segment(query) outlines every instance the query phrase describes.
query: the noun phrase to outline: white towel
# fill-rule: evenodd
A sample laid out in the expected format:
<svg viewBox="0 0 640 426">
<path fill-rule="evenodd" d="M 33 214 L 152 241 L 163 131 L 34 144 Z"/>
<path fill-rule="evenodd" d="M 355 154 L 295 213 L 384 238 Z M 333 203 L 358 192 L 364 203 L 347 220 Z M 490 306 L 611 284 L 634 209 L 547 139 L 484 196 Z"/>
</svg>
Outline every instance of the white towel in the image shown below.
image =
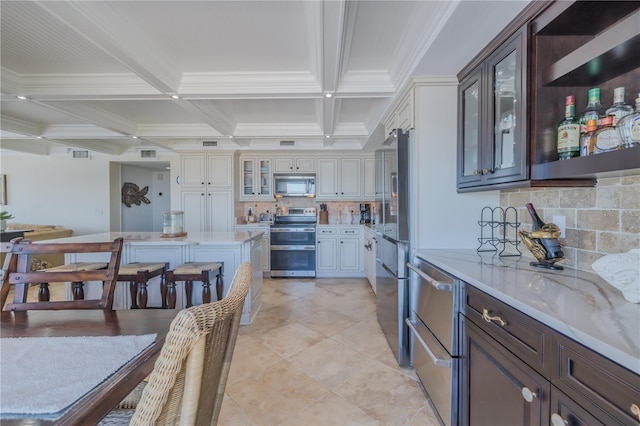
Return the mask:
<svg viewBox="0 0 640 426">
<path fill-rule="evenodd" d="M 138 336 L 103 336 L 0 338 L 0 418 L 13 418 L 17 417 L 54 418 L 58 417 L 71 405 L 118 370 L 127 362 L 155 341 L 156 334 Z"/>
</svg>

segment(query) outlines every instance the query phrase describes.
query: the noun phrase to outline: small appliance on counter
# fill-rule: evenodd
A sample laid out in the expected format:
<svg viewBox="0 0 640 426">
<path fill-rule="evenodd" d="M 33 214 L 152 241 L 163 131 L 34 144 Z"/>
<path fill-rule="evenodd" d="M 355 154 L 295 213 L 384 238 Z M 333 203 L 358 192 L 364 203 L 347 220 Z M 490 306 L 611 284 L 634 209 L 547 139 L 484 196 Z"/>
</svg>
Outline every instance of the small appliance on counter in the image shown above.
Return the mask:
<svg viewBox="0 0 640 426">
<path fill-rule="evenodd" d="M 371 204 L 361 203 L 360 206 L 360 224 L 367 224 L 372 222 L 371 209 Z"/>
</svg>

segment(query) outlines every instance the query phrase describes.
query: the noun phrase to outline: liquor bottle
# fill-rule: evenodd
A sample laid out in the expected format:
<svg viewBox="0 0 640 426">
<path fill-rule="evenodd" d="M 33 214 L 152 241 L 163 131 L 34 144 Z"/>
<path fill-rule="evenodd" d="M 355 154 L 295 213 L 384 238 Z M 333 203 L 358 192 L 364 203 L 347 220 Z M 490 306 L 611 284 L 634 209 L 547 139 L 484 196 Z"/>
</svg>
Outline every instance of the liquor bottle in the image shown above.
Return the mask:
<svg viewBox="0 0 640 426">
<path fill-rule="evenodd" d="M 575 97 L 572 95 L 566 97 L 565 102 L 565 117 L 558 125 L 557 147 L 558 157 L 561 160 L 579 156 L 580 154 L 580 126 L 575 117 Z"/>
<path fill-rule="evenodd" d="M 588 103 L 585 111 L 581 113 L 578 119 L 580 126 L 580 133 L 587 133 L 587 121 L 591 119 L 595 119 L 597 127 L 599 124 L 599 119 L 604 116 L 605 112 L 604 108 L 600 102 L 600 88 L 591 88 L 588 92 Z"/>
<path fill-rule="evenodd" d="M 635 112 L 623 117 L 618 121 L 617 128 L 622 143 L 622 147 L 629 148 L 636 146 L 640 146 L 640 93 L 635 100 Z"/>
<path fill-rule="evenodd" d="M 551 261 L 562 259 L 564 255 L 558 238 L 538 238 L 537 240 L 544 248 L 546 253 L 545 258 L 546 260 Z M 527 203 L 526 206 L 530 214 L 532 221 L 532 231 L 543 229 L 546 224 L 539 217 L 532 203 Z"/>
<path fill-rule="evenodd" d="M 614 89 L 614 98 L 613 103 L 605 112 L 605 116 L 613 116 L 613 127 L 617 126 L 618 121 L 623 117 L 634 112 L 633 107 L 630 105 L 624 102 L 625 91 L 624 87 L 619 87 Z"/>
<path fill-rule="evenodd" d="M 620 139 L 616 130 L 613 126 L 614 117 L 611 115 L 601 119 L 601 127 L 593 134 L 592 141 L 593 146 L 592 153 L 595 154 L 616 150 L 620 148 Z"/>
<path fill-rule="evenodd" d="M 597 130 L 596 120 L 592 119 L 587 122 L 587 132 L 580 134 L 580 156 L 585 156 L 592 155 L 595 146 L 594 137 Z"/>
</svg>

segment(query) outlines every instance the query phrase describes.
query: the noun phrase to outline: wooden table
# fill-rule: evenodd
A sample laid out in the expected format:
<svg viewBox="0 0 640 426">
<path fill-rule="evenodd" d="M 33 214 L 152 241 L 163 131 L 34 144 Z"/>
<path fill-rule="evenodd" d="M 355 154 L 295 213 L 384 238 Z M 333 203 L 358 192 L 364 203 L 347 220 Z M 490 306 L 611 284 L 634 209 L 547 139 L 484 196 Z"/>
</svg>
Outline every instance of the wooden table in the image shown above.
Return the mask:
<svg viewBox="0 0 640 426">
<path fill-rule="evenodd" d="M 32 419 L 2 420 L 2 425 L 80 425 L 95 424 L 123 399 L 140 382 L 152 371 L 156 359 L 159 354 L 171 322 L 180 310 L 148 310 L 105 311 L 97 310 L 33 311 L 21 312 L 1 312 L 0 337 L 52 337 L 75 336 L 107 336 L 157 334 L 157 341 L 126 364 L 106 381 L 87 394 L 76 403 L 56 421 Z M 28 362 L 37 362 L 36 358 Z"/>
</svg>

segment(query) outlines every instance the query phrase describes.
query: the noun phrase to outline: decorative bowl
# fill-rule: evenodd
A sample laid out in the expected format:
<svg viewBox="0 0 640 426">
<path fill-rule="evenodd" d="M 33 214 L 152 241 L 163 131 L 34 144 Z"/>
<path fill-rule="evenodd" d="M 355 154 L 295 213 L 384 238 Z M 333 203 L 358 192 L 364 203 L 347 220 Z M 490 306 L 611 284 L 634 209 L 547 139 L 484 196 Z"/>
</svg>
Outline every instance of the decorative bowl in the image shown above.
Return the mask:
<svg viewBox="0 0 640 426">
<path fill-rule="evenodd" d="M 640 303 L 640 249 L 633 249 L 625 253 L 611 254 L 599 259 L 592 264 L 592 269 L 606 281 L 613 286 L 620 290 L 627 301 L 634 303 Z"/>
</svg>

